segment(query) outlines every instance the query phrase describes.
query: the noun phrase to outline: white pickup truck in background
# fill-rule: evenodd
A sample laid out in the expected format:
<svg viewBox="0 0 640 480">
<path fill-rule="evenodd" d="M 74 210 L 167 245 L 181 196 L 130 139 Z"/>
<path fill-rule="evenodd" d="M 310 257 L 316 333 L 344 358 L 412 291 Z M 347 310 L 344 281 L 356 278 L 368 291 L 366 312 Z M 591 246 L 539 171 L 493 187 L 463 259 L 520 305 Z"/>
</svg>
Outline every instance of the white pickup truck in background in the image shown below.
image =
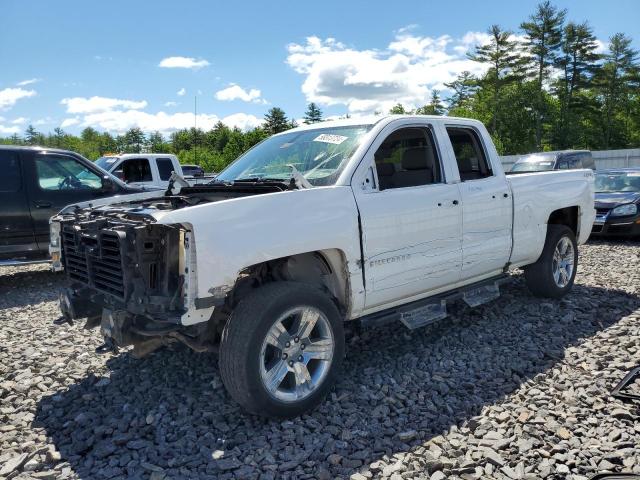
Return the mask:
<svg viewBox="0 0 640 480">
<path fill-rule="evenodd" d="M 87 318 L 87 327 L 100 326 L 106 340 L 100 351 L 131 344 L 140 356 L 170 341 L 180 341 L 198 351 L 219 350 L 220 374 L 230 394 L 249 411 L 271 416 L 295 416 L 319 403 L 336 377 L 345 349 L 343 321 L 355 320 L 372 325 L 393 321 L 412 329 L 446 317 L 447 302 L 460 298 L 473 306 L 499 296 L 498 286 L 510 269 L 523 268 L 527 284 L 535 296 L 558 298 L 571 291 L 577 269 L 578 245 L 586 241 L 595 217 L 592 170 L 555 171 L 505 176 L 492 140 L 482 124 L 470 119 L 423 116 L 381 116 L 320 123 L 297 128 L 271 137 L 248 151 L 219 175 L 214 183 L 182 188 L 180 193 L 118 203 L 107 199 L 68 208 L 52 219 L 52 251 L 60 251 L 71 285 L 61 293 L 61 309 L 68 319 Z"/>
<path fill-rule="evenodd" d="M 167 188 L 172 171 L 183 177 L 191 184 L 206 183 L 214 178 L 207 176 L 200 176 L 196 177 L 185 175 L 177 157 L 171 154 L 142 153 L 144 154 L 123 154 L 100 157 L 95 163 L 127 184 L 133 186 L 148 186 Z"/>
</svg>

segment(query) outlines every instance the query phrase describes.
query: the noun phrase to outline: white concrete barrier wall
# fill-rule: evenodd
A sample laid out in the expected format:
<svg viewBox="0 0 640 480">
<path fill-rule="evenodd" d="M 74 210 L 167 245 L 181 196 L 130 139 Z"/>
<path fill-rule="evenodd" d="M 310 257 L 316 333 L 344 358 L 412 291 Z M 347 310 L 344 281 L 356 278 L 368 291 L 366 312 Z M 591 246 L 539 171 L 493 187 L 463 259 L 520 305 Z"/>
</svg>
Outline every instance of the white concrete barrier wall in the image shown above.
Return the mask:
<svg viewBox="0 0 640 480">
<path fill-rule="evenodd" d="M 602 151 L 592 151 L 592 153 L 597 169 L 602 169 L 637 166 L 640 166 L 640 148 L 638 149 L 626 149 Z M 511 167 L 521 155 L 510 155 L 506 156 L 501 156 L 501 162 L 506 172 L 509 171 Z"/>
</svg>

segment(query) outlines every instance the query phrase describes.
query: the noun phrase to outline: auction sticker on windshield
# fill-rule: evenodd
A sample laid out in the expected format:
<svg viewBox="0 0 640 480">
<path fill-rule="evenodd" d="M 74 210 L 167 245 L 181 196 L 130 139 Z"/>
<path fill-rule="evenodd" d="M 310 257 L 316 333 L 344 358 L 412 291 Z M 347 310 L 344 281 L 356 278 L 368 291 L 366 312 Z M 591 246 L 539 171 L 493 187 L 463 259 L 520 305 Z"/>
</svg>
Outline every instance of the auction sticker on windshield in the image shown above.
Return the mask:
<svg viewBox="0 0 640 480">
<path fill-rule="evenodd" d="M 343 136 L 339 135 L 327 134 L 321 134 L 312 141 L 319 142 L 321 142 L 334 144 L 338 145 L 345 141 L 348 137 Z"/>
</svg>

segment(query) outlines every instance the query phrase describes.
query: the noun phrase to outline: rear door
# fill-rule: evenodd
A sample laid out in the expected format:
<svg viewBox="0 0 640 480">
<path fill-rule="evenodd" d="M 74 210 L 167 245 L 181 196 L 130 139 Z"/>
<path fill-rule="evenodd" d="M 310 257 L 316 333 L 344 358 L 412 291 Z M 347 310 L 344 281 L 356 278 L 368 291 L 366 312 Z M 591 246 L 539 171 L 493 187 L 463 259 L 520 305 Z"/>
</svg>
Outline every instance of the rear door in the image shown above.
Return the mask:
<svg viewBox="0 0 640 480">
<path fill-rule="evenodd" d="M 38 247 L 35 239 L 28 201 L 26 186 L 23 178 L 22 167 L 22 159 L 31 155 L 30 151 L 19 151 L 0 150 L 0 167 L 2 174 L 0 178 L 0 260 L 26 258 L 37 253 Z"/>
<path fill-rule="evenodd" d="M 478 131 L 470 127 L 453 125 L 446 128 L 451 144 L 453 154 L 458 166 L 463 207 L 462 212 L 463 229 L 462 242 L 462 259 L 461 280 L 478 279 L 499 273 L 506 265 L 510 257 L 512 241 L 512 201 L 504 173 L 496 174 L 493 170 L 487 150 Z"/>
<path fill-rule="evenodd" d="M 36 240 L 41 251 L 47 251 L 49 242 L 49 219 L 67 205 L 104 196 L 101 176 L 79 159 L 63 153 L 42 153 L 36 152 L 25 165 L 29 180 L 28 187 L 29 203 Z"/>
</svg>

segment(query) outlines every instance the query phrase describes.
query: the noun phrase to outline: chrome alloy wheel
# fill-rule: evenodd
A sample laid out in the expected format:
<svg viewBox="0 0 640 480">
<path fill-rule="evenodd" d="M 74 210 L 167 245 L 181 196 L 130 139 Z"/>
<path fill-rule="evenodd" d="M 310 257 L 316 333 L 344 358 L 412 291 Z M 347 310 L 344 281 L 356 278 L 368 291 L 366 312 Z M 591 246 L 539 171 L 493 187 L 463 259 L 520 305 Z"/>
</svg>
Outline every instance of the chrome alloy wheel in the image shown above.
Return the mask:
<svg viewBox="0 0 640 480">
<path fill-rule="evenodd" d="M 262 383 L 271 396 L 283 402 L 296 402 L 307 398 L 322 382 L 329 371 L 334 354 L 335 344 L 329 321 L 321 311 L 312 306 L 300 306 L 287 311 L 276 320 L 269 330 L 261 348 L 260 363 L 260 374 Z"/>
<path fill-rule="evenodd" d="M 553 277 L 555 282 L 558 287 L 563 288 L 567 286 L 571 280 L 574 269 L 574 248 L 571 240 L 567 237 L 563 235 L 558 242 L 555 248 L 553 256 L 552 267 Z"/>
</svg>

